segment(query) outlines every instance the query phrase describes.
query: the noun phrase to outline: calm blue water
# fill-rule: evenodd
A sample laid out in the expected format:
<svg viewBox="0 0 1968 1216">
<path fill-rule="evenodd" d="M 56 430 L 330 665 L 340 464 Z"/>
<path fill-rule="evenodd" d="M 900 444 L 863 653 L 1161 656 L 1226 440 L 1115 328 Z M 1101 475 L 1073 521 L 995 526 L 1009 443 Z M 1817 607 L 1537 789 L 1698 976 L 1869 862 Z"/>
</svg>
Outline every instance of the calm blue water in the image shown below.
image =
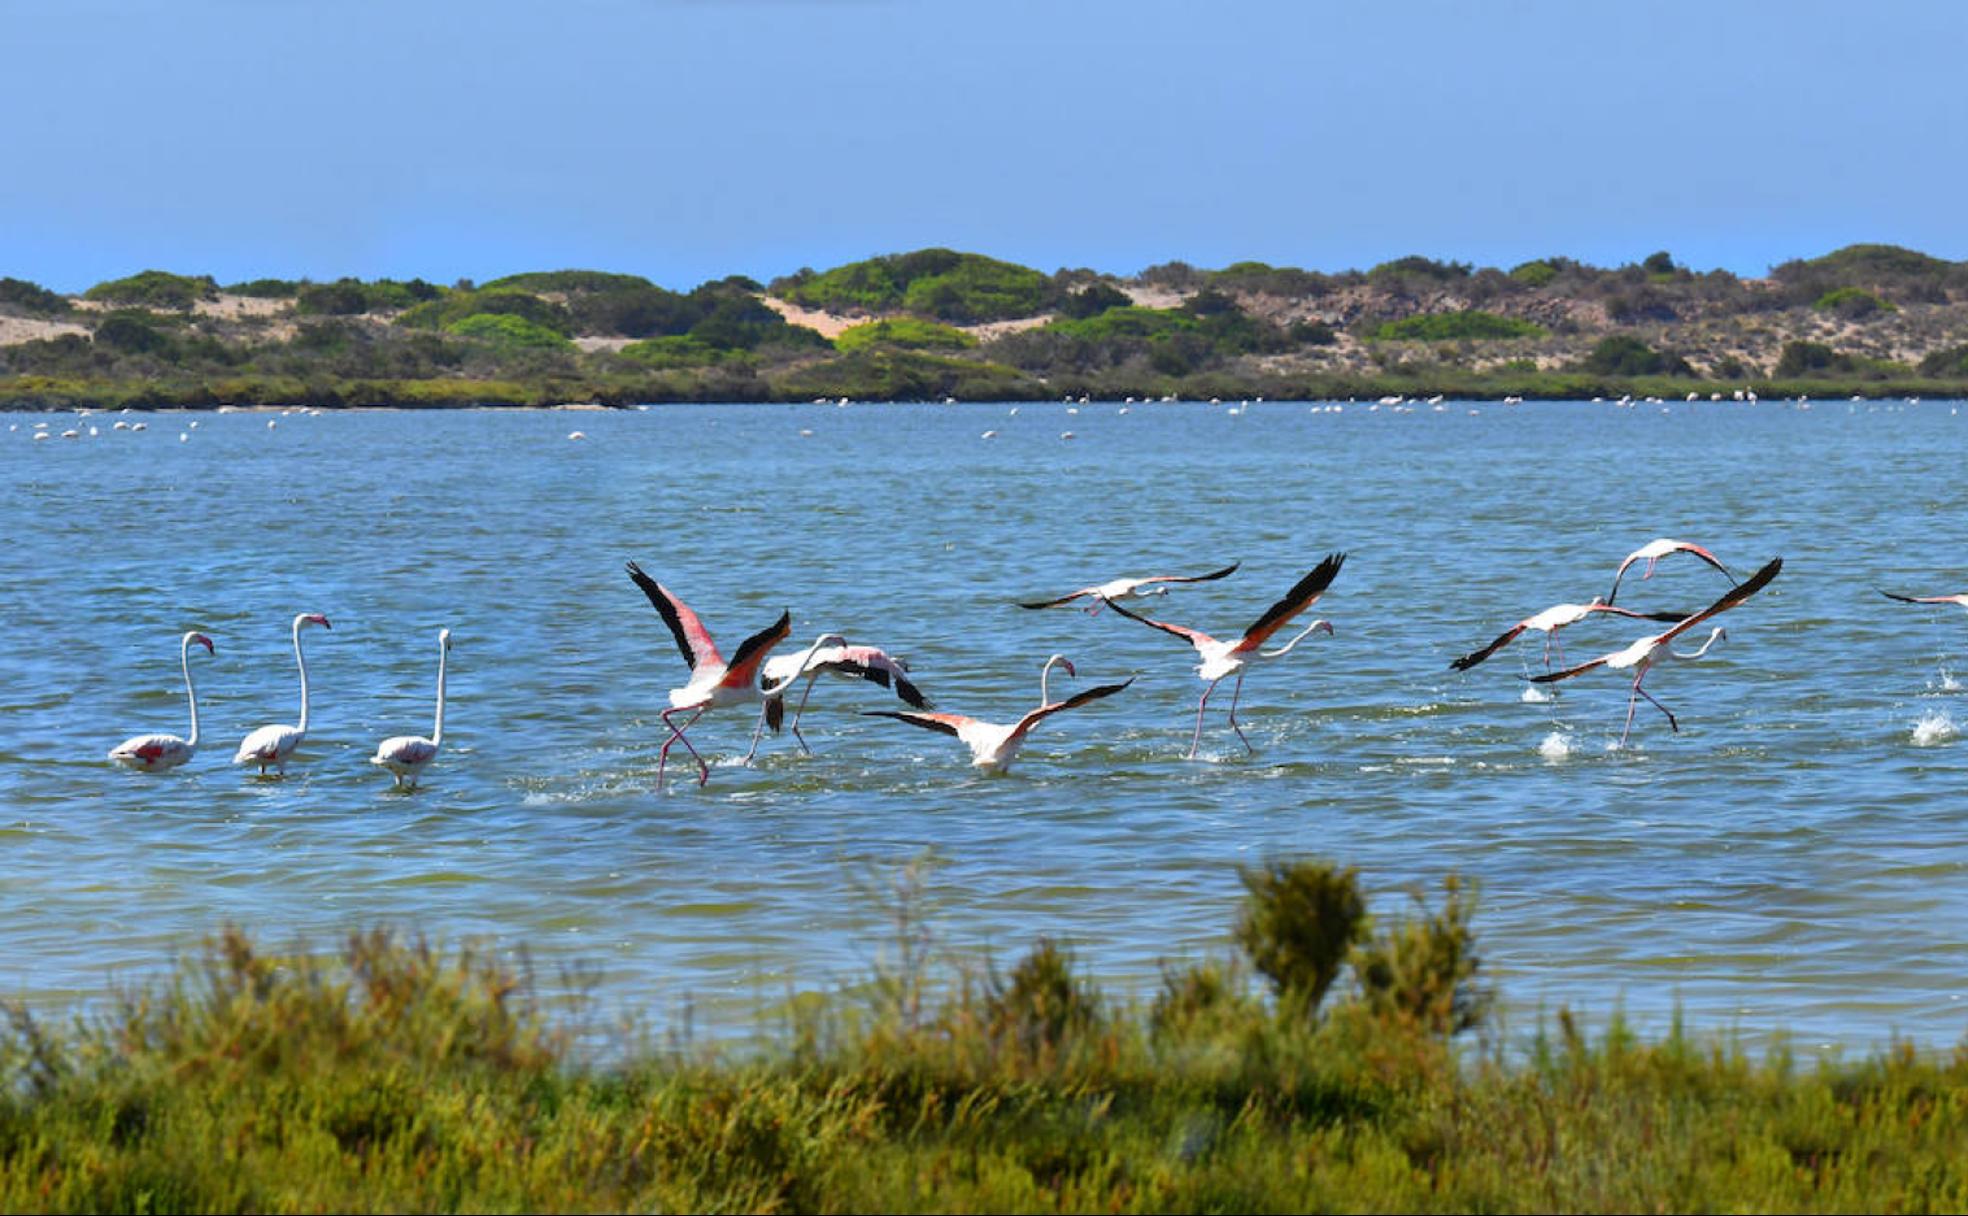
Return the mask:
<svg viewBox="0 0 1968 1216">
<path fill-rule="evenodd" d="M 1662 1028 L 1678 1003 L 1694 1026 L 1866 1047 L 1896 1033 L 1941 1046 L 1968 1028 L 1968 745 L 1954 735 L 1968 624 L 1959 610 L 1890 604 L 1872 590 L 1962 591 L 1967 420 L 1953 404 L 1588 405 L 1329 411 L 1301 404 L 1149 405 L 666 407 L 630 413 L 362 413 L 330 416 L 206 415 L 149 415 L 147 432 L 30 441 L 35 416 L 0 417 L 0 608 L 9 643 L 0 662 L 1 994 L 73 1003 L 146 975 L 230 919 L 282 946 L 384 921 L 597 967 L 613 1007 L 739 1026 L 789 990 L 859 981 L 887 947 L 880 888 L 921 855 L 938 949 L 1007 958 L 1042 933 L 1066 937 L 1109 993 L 1150 993 L 1159 961 L 1225 948 L 1242 863 L 1304 851 L 1359 866 L 1385 912 L 1454 871 L 1480 883 L 1483 957 L 1520 1024 L 1561 1003 Z M 663 707 L 688 675 L 664 626 L 621 571 L 631 557 L 681 594 L 728 650 L 790 607 L 799 642 L 830 629 L 903 653 L 940 707 L 1007 722 L 1033 704 L 1045 656 L 1068 653 L 1086 684 L 1140 675 L 1132 690 L 1042 725 L 1006 778 L 974 776 L 957 741 L 854 711 L 892 707 L 873 686 L 822 683 L 806 720 L 811 759 L 777 739 L 754 769 L 738 767 L 753 719 L 719 710 L 692 732 L 714 775 L 653 792 Z M 1621 556 L 1658 535 L 1700 540 L 1741 571 L 1784 555 L 1779 582 L 1734 614 L 1706 662 L 1658 670 L 1646 685 L 1681 717 L 1679 735 L 1643 703 L 1630 746 L 1615 751 L 1628 682 L 1597 671 L 1543 704 L 1522 700 L 1535 637 L 1463 676 L 1446 664 L 1535 609 L 1604 591 Z M 1352 555 L 1319 609 L 1338 629 L 1247 679 L 1240 715 L 1259 752 L 1247 758 L 1214 703 L 1199 762 L 1183 761 L 1200 684 L 1179 641 L 1116 616 L 1009 607 L 1119 575 L 1244 567 L 1234 577 L 1145 602 L 1150 614 L 1233 636 L 1328 551 Z M 308 632 L 314 730 L 286 782 L 259 782 L 226 763 L 242 735 L 297 711 L 288 623 L 297 611 L 327 613 L 334 630 Z M 207 745 L 190 767 L 160 778 L 111 769 L 103 754 L 126 735 L 186 728 L 176 638 L 190 627 L 213 635 L 218 657 L 195 663 Z M 365 761 L 380 737 L 429 730 L 438 628 L 455 631 L 446 751 L 413 796 Z M 1691 611 L 1722 590 L 1718 574 L 1684 557 L 1621 589 L 1622 604 Z M 1601 618 L 1565 634 L 1574 660 L 1619 647 L 1648 629 Z"/>
</svg>

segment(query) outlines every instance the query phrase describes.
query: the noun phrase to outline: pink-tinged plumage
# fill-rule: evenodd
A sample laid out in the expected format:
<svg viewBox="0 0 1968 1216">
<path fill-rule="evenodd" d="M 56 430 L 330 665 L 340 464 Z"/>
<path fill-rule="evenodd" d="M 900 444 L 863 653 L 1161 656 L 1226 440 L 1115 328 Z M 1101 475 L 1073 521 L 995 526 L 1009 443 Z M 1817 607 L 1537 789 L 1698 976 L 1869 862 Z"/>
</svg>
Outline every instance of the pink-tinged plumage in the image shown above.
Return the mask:
<svg viewBox="0 0 1968 1216">
<path fill-rule="evenodd" d="M 1236 640 L 1221 640 L 1196 629 L 1142 617 L 1117 603 L 1109 604 L 1118 613 L 1187 641 L 1199 654 L 1198 676 L 1208 684 L 1200 699 L 1188 758 L 1193 759 L 1197 752 L 1204 713 L 1210 697 L 1219 681 L 1233 674 L 1237 675 L 1229 717 L 1230 725 L 1249 751 L 1255 751 L 1234 718 L 1246 668 L 1254 663 L 1283 657 L 1312 632 L 1322 630 L 1329 636 L 1334 632 L 1330 622 L 1322 619 L 1312 622 L 1278 650 L 1265 652 L 1261 647 L 1274 634 L 1317 601 L 1333 581 L 1346 559 L 1345 553 L 1329 554 L 1321 563 L 1299 581 Z"/>
<path fill-rule="evenodd" d="M 930 709 L 930 702 L 909 677 L 907 664 L 876 646 L 843 644 L 813 647 L 796 654 L 780 655 L 767 660 L 760 669 L 762 685 L 779 690 L 764 696 L 747 761 L 755 755 L 767 725 L 777 734 L 784 719 L 785 690 L 804 673 L 806 686 L 792 719 L 791 730 L 802 751 L 810 752 L 798 726 L 819 675 L 830 674 L 843 679 L 864 680 L 884 688 L 892 688 L 900 700 L 916 709 Z"/>
<path fill-rule="evenodd" d="M 1102 607 L 1119 599 L 1142 598 L 1151 595 L 1166 595 L 1170 584 L 1186 584 L 1218 580 L 1233 574 L 1239 568 L 1240 562 L 1196 577 L 1164 575 L 1132 578 L 1117 578 L 1101 584 L 1089 586 L 1055 599 L 1038 602 L 1020 602 L 1018 606 L 1028 609 L 1043 609 L 1065 605 L 1083 598 L 1090 598 L 1092 602 L 1084 610 L 1090 615 L 1097 615 Z"/>
<path fill-rule="evenodd" d="M 1638 561 L 1646 561 L 1646 566 L 1641 576 L 1643 580 L 1652 578 L 1658 560 L 1677 552 L 1684 552 L 1695 556 L 1723 574 L 1735 585 L 1736 580 L 1726 566 L 1709 550 L 1691 542 L 1661 538 L 1650 542 L 1627 556 L 1618 568 L 1612 588 L 1604 598 L 1604 602 L 1609 605 L 1615 603 L 1621 580 L 1628 568 Z"/>
<path fill-rule="evenodd" d="M 181 668 L 185 682 L 190 719 L 190 734 L 187 739 L 164 733 L 145 734 L 126 740 L 108 753 L 108 760 L 140 772 L 163 772 L 183 765 L 196 754 L 199 740 L 199 723 L 195 690 L 188 665 L 189 647 L 195 643 L 203 645 L 209 654 L 216 655 L 213 641 L 203 633 L 192 631 L 181 636 Z"/>
<path fill-rule="evenodd" d="M 301 630 L 304 625 L 318 625 L 326 629 L 333 629 L 325 615 L 303 613 L 294 617 L 291 632 L 300 681 L 301 701 L 299 722 L 295 725 L 274 724 L 260 727 L 249 734 L 241 743 L 232 762 L 237 765 L 256 765 L 262 777 L 270 766 L 284 777 L 285 764 L 305 739 L 309 718 L 309 700 L 307 671 L 301 640 Z"/>
<path fill-rule="evenodd" d="M 1607 613 L 1623 617 L 1673 623 L 1682 620 L 1686 614 L 1674 613 L 1643 613 L 1611 605 L 1599 597 L 1587 604 L 1566 603 L 1555 605 L 1517 623 L 1486 646 L 1452 661 L 1450 665 L 1455 670 L 1466 671 L 1482 662 L 1526 631 L 1544 632 L 1546 636 L 1543 660 L 1548 669 L 1552 650 L 1556 646 L 1561 664 L 1563 660 L 1562 645 L 1557 638 L 1561 629 L 1584 620 L 1594 613 Z"/>
<path fill-rule="evenodd" d="M 435 719 L 432 735 L 428 737 L 400 736 L 385 739 L 371 758 L 371 763 L 384 767 L 393 773 L 395 787 L 414 789 L 423 771 L 435 759 L 442 745 L 447 661 L 451 635 L 448 628 L 440 630 L 440 662 L 438 674 Z"/>
<path fill-rule="evenodd" d="M 1599 667 L 1617 670 L 1635 670 L 1627 714 L 1620 741 L 1622 747 L 1629 734 L 1638 700 L 1644 697 L 1667 717 L 1672 730 L 1678 732 L 1678 722 L 1669 710 L 1642 687 L 1643 680 L 1652 668 L 1670 660 L 1693 660 L 1704 656 L 1715 642 L 1726 638 L 1726 632 L 1720 626 L 1713 629 L 1707 641 L 1696 651 L 1685 653 L 1673 652 L 1670 645 L 1675 638 L 1713 617 L 1739 605 L 1768 585 L 1781 571 L 1783 560 L 1780 556 L 1768 563 L 1750 578 L 1734 587 L 1707 608 L 1688 616 L 1664 631 L 1638 639 L 1626 647 L 1570 668 L 1531 677 L 1533 683 L 1549 683 L 1569 679 Z"/>
<path fill-rule="evenodd" d="M 1032 729 L 1047 717 L 1110 696 L 1127 688 L 1134 680 L 1091 688 L 1058 702 L 1050 701 L 1047 680 L 1053 666 L 1063 666 L 1070 675 L 1077 675 L 1073 665 L 1061 655 L 1050 656 L 1042 671 L 1041 704 L 1012 724 L 997 724 L 959 714 L 917 711 L 868 711 L 869 716 L 883 716 L 955 737 L 971 750 L 973 766 L 995 772 L 1006 771 Z"/>
<path fill-rule="evenodd" d="M 1931 596 L 1907 596 L 1883 591 L 1879 594 L 1896 601 L 1919 604 L 1941 604 L 1954 605 L 1968 608 L 1968 593 Z"/>
</svg>

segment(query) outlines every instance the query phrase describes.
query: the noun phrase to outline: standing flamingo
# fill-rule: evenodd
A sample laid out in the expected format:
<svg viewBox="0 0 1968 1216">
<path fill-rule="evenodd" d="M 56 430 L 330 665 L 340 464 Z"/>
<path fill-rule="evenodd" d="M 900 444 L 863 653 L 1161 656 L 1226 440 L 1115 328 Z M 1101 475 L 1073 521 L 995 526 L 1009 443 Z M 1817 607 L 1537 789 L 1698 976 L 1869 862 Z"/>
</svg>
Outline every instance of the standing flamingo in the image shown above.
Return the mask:
<svg viewBox="0 0 1968 1216">
<path fill-rule="evenodd" d="M 404 788 L 415 789 L 422 772 L 433 760 L 441 748 L 444 715 L 446 668 L 451 636 L 449 628 L 439 630 L 440 662 L 438 674 L 435 721 L 432 735 L 428 737 L 398 736 L 384 740 L 370 759 L 371 763 L 387 768 L 393 774 L 395 788 Z"/>
<path fill-rule="evenodd" d="M 1733 575 L 1717 557 L 1705 548 L 1691 542 L 1661 538 L 1650 542 L 1626 557 L 1619 567 L 1611 591 L 1603 598 L 1608 606 L 1615 602 L 1621 579 L 1628 568 L 1637 561 L 1645 560 L 1646 566 L 1642 575 L 1643 580 L 1651 578 L 1659 560 L 1675 552 L 1689 552 L 1727 576 L 1733 585 L 1736 581 Z"/>
<path fill-rule="evenodd" d="M 1182 584 L 1218 580 L 1229 576 L 1240 567 L 1240 562 L 1212 572 L 1196 576 L 1155 576 L 1136 578 L 1119 578 L 1097 585 L 1086 587 L 1059 598 L 1041 602 L 1020 602 L 1018 606 L 1028 609 L 1043 609 L 1063 605 L 1084 597 L 1091 597 L 1092 602 L 1084 610 L 1090 615 L 1097 615 L 1102 607 L 1116 600 L 1168 594 L 1168 584 Z"/>
<path fill-rule="evenodd" d="M 1726 638 L 1726 631 L 1718 626 L 1712 630 L 1707 641 L 1696 651 L 1684 653 L 1671 651 L 1670 644 L 1674 638 L 1712 617 L 1739 605 L 1766 586 L 1778 575 L 1783 565 L 1781 557 L 1774 559 L 1746 581 L 1734 587 L 1707 608 L 1689 616 L 1663 632 L 1641 638 L 1624 648 L 1571 668 L 1531 677 L 1533 683 L 1548 683 L 1568 679 L 1600 666 L 1618 670 L 1635 669 L 1626 719 L 1619 745 L 1623 747 L 1630 731 L 1638 700 L 1644 697 L 1667 717 L 1672 730 L 1679 732 L 1674 714 L 1642 687 L 1642 681 L 1653 667 L 1669 660 L 1695 660 L 1705 655 L 1715 642 Z"/>
<path fill-rule="evenodd" d="M 700 787 L 708 783 L 709 767 L 683 733 L 706 711 L 721 706 L 753 703 L 766 696 L 781 694 L 789 680 L 774 689 L 761 690 L 758 683 L 759 669 L 769 652 L 790 634 L 790 613 L 785 611 L 776 623 L 744 640 L 729 663 L 724 659 L 698 616 L 670 591 L 644 573 L 634 561 L 627 562 L 627 570 L 670 629 L 693 675 L 684 688 L 670 690 L 671 707 L 660 715 L 672 734 L 660 751 L 657 790 L 662 790 L 668 752 L 680 740 L 700 766 Z M 809 652 L 809 658 L 829 645 L 845 645 L 845 639 L 832 633 L 821 637 Z M 693 712 L 680 727 L 672 716 L 687 709 Z"/>
<path fill-rule="evenodd" d="M 188 664 L 189 646 L 194 643 L 202 644 L 210 654 L 215 655 L 215 648 L 211 639 L 201 632 L 191 631 L 181 637 L 181 666 L 186 686 L 190 717 L 190 736 L 184 739 L 164 733 L 141 735 L 127 740 L 108 753 L 108 760 L 141 772 L 162 772 L 182 765 L 195 755 L 199 739 L 199 723 L 195 692 Z"/>
<path fill-rule="evenodd" d="M 1121 683 L 1096 686 L 1057 702 L 1050 701 L 1048 684 L 1049 674 L 1054 666 L 1063 666 L 1069 675 L 1077 676 L 1075 668 L 1063 655 L 1054 654 L 1042 669 L 1042 692 L 1040 705 L 1011 725 L 990 723 L 963 715 L 935 712 L 889 711 L 867 711 L 870 716 L 883 716 L 953 736 L 971 749 L 973 766 L 993 772 L 1006 772 L 1031 730 L 1041 721 L 1050 716 L 1120 692 L 1133 683 L 1133 678 Z"/>
<path fill-rule="evenodd" d="M 1641 613 L 1611 605 L 1602 598 L 1595 597 L 1589 604 L 1566 603 L 1555 605 L 1517 623 L 1485 647 L 1452 661 L 1450 665 L 1454 670 L 1466 671 L 1479 664 L 1527 630 L 1545 632 L 1543 663 L 1549 669 L 1552 651 L 1556 647 L 1560 663 L 1564 662 L 1562 644 L 1557 637 L 1561 629 L 1585 619 L 1593 613 L 1604 612 L 1630 618 L 1672 623 L 1680 622 L 1687 614 L 1677 613 Z"/>
<path fill-rule="evenodd" d="M 1951 604 L 1968 608 L 1968 593 L 1932 596 L 1906 596 L 1880 590 L 1880 593 L 1887 598 L 1900 602 L 1920 604 Z"/>
<path fill-rule="evenodd" d="M 802 751 L 811 752 L 799 729 L 799 721 L 819 675 L 826 674 L 865 680 L 884 688 L 892 687 L 900 699 L 916 709 L 931 709 L 930 702 L 908 676 L 907 664 L 876 647 L 851 645 L 843 643 L 771 658 L 761 667 L 761 683 L 773 692 L 763 693 L 763 703 L 746 762 L 752 761 L 767 725 L 777 735 L 784 719 L 784 690 L 805 672 L 806 687 L 794 714 L 791 730 Z"/>
<path fill-rule="evenodd" d="M 301 626 L 311 624 L 333 629 L 325 615 L 303 613 L 295 617 L 292 626 L 293 645 L 299 673 L 301 697 L 300 717 L 297 725 L 265 725 L 251 732 L 241 743 L 233 759 L 235 765 L 258 765 L 260 776 L 264 776 L 270 764 L 283 777 L 286 762 L 305 738 L 308 724 L 309 702 L 307 672 L 301 641 Z"/>
<path fill-rule="evenodd" d="M 1331 623 L 1323 619 L 1315 620 L 1284 646 L 1274 651 L 1261 651 L 1261 645 L 1283 626 L 1313 604 L 1323 594 L 1338 573 L 1346 557 L 1345 553 L 1329 554 L 1235 641 L 1218 640 L 1196 629 L 1144 618 L 1116 603 L 1111 605 L 1117 613 L 1177 636 L 1193 645 L 1201 658 L 1196 674 L 1208 684 L 1199 703 L 1189 760 L 1196 756 L 1206 705 L 1218 682 L 1234 673 L 1237 677 L 1228 720 L 1250 753 L 1255 751 L 1234 718 L 1246 666 L 1253 663 L 1282 657 L 1313 631 L 1322 629 L 1330 636 L 1334 632 Z"/>
</svg>

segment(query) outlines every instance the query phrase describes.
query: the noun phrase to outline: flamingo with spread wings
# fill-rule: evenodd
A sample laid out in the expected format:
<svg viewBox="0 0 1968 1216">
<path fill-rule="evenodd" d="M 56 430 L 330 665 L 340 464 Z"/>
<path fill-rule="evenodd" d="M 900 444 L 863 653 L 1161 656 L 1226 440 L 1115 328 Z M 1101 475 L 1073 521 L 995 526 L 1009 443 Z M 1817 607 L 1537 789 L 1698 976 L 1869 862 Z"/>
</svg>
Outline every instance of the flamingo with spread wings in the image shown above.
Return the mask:
<svg viewBox="0 0 1968 1216">
<path fill-rule="evenodd" d="M 1620 583 L 1627 569 L 1636 562 L 1644 560 L 1646 565 L 1641 577 L 1645 581 L 1653 576 L 1657 563 L 1663 558 L 1677 552 L 1687 552 L 1697 557 L 1728 577 L 1732 584 L 1736 583 L 1734 576 L 1713 553 L 1699 545 L 1690 542 L 1661 538 L 1650 542 L 1626 557 L 1618 568 L 1612 588 L 1604 599 L 1609 606 L 1615 602 Z"/>
<path fill-rule="evenodd" d="M 1098 585 L 1088 586 L 1064 596 L 1043 602 L 1019 602 L 1018 607 L 1029 609 L 1043 609 L 1064 605 L 1089 596 L 1092 601 L 1084 610 L 1090 615 L 1097 615 L 1101 608 L 1121 598 L 1144 598 L 1150 595 L 1167 595 L 1169 584 L 1187 584 L 1218 580 L 1229 576 L 1240 567 L 1240 562 L 1211 572 L 1195 576 L 1154 576 L 1135 578 L 1118 578 Z"/>
<path fill-rule="evenodd" d="M 1895 601 L 1918 604 L 1949 604 L 1968 608 L 1968 593 L 1931 596 L 1906 596 L 1880 590 L 1880 594 Z"/>
<path fill-rule="evenodd" d="M 811 752 L 798 726 L 815 683 L 821 674 L 831 674 L 847 679 L 860 679 L 894 691 L 900 700 L 916 709 L 932 709 L 929 700 L 909 677 L 908 664 L 875 646 L 841 644 L 770 658 L 761 669 L 762 685 L 778 690 L 766 694 L 746 761 L 753 759 L 767 726 L 777 735 L 784 720 L 785 689 L 804 675 L 807 684 L 792 719 L 791 731 L 802 751 Z"/>
<path fill-rule="evenodd" d="M 1557 634 L 1565 627 L 1582 621 L 1595 613 L 1609 613 L 1624 617 L 1670 623 L 1682 621 L 1686 613 L 1642 613 L 1614 606 L 1599 597 L 1587 604 L 1564 603 L 1552 606 L 1517 623 L 1486 646 L 1452 661 L 1450 665 L 1456 671 L 1466 671 L 1481 663 L 1527 630 L 1546 633 L 1542 660 L 1548 670 L 1554 646 L 1561 664 L 1565 657 Z"/>
<path fill-rule="evenodd" d="M 1072 663 L 1061 654 L 1049 658 L 1042 671 L 1042 703 L 1011 725 L 991 723 L 963 715 L 938 712 L 892 711 L 866 711 L 869 716 L 882 716 L 953 736 L 971 749 L 973 766 L 1000 773 L 1007 770 L 1032 728 L 1048 717 L 1118 693 L 1132 684 L 1133 678 L 1120 683 L 1097 686 L 1055 702 L 1050 699 L 1047 681 L 1053 666 L 1063 666 L 1069 675 L 1077 675 Z"/>
<path fill-rule="evenodd" d="M 1601 666 L 1616 670 L 1635 669 L 1625 724 L 1620 740 L 1622 747 L 1629 734 L 1638 700 L 1643 697 L 1666 715 L 1672 730 L 1679 732 L 1674 714 L 1642 687 L 1642 682 L 1653 667 L 1670 660 L 1693 660 L 1704 656 L 1715 642 L 1726 638 L 1726 631 L 1719 625 L 1712 630 L 1707 641 L 1697 651 L 1682 653 L 1670 649 L 1673 639 L 1711 618 L 1739 605 L 1768 585 L 1781 571 L 1783 560 L 1780 556 L 1767 564 L 1748 580 L 1737 585 L 1708 607 L 1687 617 L 1664 631 L 1638 639 L 1627 647 L 1567 669 L 1530 677 L 1533 683 L 1548 683 L 1569 679 Z"/>
<path fill-rule="evenodd" d="M 1323 619 L 1314 621 L 1278 650 L 1265 651 L 1260 648 L 1271 636 L 1318 600 L 1330 585 L 1346 559 L 1343 552 L 1327 556 L 1234 641 L 1220 640 L 1198 630 L 1142 617 L 1117 603 L 1111 605 L 1117 613 L 1188 641 L 1201 658 L 1196 674 L 1208 683 L 1199 703 L 1189 758 L 1195 758 L 1207 702 L 1221 680 L 1233 674 L 1237 676 L 1229 715 L 1230 724 L 1250 753 L 1255 751 L 1234 717 L 1246 668 L 1254 663 L 1283 657 L 1307 636 L 1318 629 L 1332 635 L 1332 623 Z"/>
</svg>

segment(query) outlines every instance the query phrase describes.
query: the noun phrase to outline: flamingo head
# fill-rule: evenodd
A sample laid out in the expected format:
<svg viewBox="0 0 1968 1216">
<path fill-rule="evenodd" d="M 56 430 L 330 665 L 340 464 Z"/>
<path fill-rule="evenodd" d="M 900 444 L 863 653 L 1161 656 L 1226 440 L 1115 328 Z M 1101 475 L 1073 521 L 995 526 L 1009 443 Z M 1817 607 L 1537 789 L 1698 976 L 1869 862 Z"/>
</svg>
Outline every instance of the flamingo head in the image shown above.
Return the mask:
<svg viewBox="0 0 1968 1216">
<path fill-rule="evenodd" d="M 326 629 L 332 629 L 330 622 L 326 616 L 321 614 L 304 614 L 302 620 L 307 623 L 318 625 Z"/>
<path fill-rule="evenodd" d="M 1077 672 L 1073 663 L 1063 655 L 1055 654 L 1048 659 L 1046 666 L 1047 671 L 1056 666 L 1063 668 L 1068 676 L 1077 678 Z"/>
<path fill-rule="evenodd" d="M 451 647 L 451 631 L 447 628 L 440 630 L 440 643 L 441 649 L 448 652 Z M 323 625 L 327 624 L 324 618 Z"/>
<path fill-rule="evenodd" d="M 187 643 L 194 643 L 203 645 L 207 650 L 209 654 L 215 655 L 216 651 L 212 639 L 200 632 L 193 632 L 188 634 L 186 639 Z"/>
<path fill-rule="evenodd" d="M 1309 627 L 1308 632 L 1322 632 L 1328 636 L 1335 636 L 1335 631 L 1331 621 L 1322 618 L 1317 620 Z"/>
</svg>

